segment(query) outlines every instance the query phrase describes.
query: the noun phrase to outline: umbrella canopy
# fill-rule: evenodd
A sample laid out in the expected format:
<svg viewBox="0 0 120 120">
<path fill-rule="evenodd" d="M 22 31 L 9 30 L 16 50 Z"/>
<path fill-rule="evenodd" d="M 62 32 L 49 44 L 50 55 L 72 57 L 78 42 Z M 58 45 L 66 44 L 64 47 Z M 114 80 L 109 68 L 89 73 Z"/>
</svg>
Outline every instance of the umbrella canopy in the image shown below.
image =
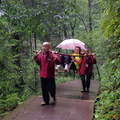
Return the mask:
<svg viewBox="0 0 120 120">
<path fill-rule="evenodd" d="M 58 48 L 72 50 L 74 50 L 76 46 L 78 46 L 82 49 L 85 49 L 85 43 L 84 43 L 81 41 L 77 39 L 67 39 L 65 40 L 55 47 Z"/>
</svg>

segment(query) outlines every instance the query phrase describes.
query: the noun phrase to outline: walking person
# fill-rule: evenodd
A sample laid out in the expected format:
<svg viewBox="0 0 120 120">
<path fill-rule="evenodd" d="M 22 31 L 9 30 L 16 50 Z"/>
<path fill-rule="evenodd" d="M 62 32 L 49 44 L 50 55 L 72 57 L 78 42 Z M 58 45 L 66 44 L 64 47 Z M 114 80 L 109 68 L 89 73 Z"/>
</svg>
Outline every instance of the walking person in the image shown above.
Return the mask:
<svg viewBox="0 0 120 120">
<path fill-rule="evenodd" d="M 89 49 L 85 49 L 84 51 L 85 53 L 83 57 L 82 56 L 82 61 L 80 67 L 79 68 L 79 72 L 82 83 L 83 90 L 80 92 L 87 92 L 85 91 L 89 92 L 90 85 L 90 81 L 92 76 L 93 66 L 93 64 L 96 64 L 96 59 L 95 54 L 91 54 L 90 56 L 89 51 Z"/>
<path fill-rule="evenodd" d="M 60 60 L 57 55 L 53 54 L 51 50 L 50 52 L 50 43 L 48 42 L 44 42 L 42 45 L 42 51 L 38 52 L 35 54 L 34 59 L 39 66 L 40 66 L 40 71 L 41 85 L 43 100 L 44 102 L 41 103 L 41 106 L 48 105 L 49 105 L 50 99 L 50 95 L 53 99 L 54 104 L 56 100 L 56 89 L 55 76 L 55 72 L 54 67 L 55 69 L 55 64 L 60 64 Z"/>
</svg>

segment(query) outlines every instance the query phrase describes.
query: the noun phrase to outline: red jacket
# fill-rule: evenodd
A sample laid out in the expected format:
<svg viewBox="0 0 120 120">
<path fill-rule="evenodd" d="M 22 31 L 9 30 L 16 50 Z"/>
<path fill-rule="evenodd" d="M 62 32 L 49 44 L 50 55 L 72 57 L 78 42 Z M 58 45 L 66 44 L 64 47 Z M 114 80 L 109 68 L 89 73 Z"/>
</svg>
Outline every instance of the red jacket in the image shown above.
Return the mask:
<svg viewBox="0 0 120 120">
<path fill-rule="evenodd" d="M 82 63 L 80 65 L 79 70 L 79 74 L 82 75 L 88 75 L 92 74 L 93 66 L 93 64 L 96 64 L 96 59 L 94 59 L 92 55 L 88 55 L 88 57 L 84 56 L 82 59 Z M 86 64 L 87 64 L 87 65 L 86 66 Z"/>
<path fill-rule="evenodd" d="M 43 52 L 39 55 L 34 56 L 34 59 L 36 62 L 40 67 L 40 77 L 47 78 L 54 78 L 55 74 L 55 64 L 60 64 L 60 60 L 57 56 L 56 58 L 54 54 L 53 55 L 51 51 L 49 51 L 46 56 L 46 58 L 43 56 L 45 56 Z"/>
</svg>

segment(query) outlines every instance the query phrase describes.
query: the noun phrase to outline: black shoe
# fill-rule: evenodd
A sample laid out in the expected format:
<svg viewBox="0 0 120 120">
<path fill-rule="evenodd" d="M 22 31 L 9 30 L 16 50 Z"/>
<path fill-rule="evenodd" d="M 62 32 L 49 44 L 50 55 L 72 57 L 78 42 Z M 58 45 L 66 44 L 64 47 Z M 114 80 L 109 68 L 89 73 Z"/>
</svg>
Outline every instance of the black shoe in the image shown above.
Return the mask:
<svg viewBox="0 0 120 120">
<path fill-rule="evenodd" d="M 53 102 L 54 101 L 58 100 L 55 98 L 57 97 L 53 98 Z"/>
<path fill-rule="evenodd" d="M 41 106 L 49 105 L 49 103 L 43 102 L 42 101 Z"/>
<path fill-rule="evenodd" d="M 56 103 L 56 101 L 53 101 L 48 104 L 52 105 L 55 105 Z"/>
<path fill-rule="evenodd" d="M 87 89 L 87 92 L 89 92 L 89 89 Z"/>
<path fill-rule="evenodd" d="M 80 91 L 82 92 L 86 92 L 86 90 L 82 90 L 84 91 Z"/>
</svg>

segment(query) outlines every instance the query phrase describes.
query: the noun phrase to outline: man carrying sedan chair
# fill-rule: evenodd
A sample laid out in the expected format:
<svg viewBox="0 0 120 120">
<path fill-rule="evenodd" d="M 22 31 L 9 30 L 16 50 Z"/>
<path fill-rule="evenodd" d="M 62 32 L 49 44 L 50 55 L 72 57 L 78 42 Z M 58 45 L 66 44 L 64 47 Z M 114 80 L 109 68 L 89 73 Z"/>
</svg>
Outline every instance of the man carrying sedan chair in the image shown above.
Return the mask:
<svg viewBox="0 0 120 120">
<path fill-rule="evenodd" d="M 90 85 L 90 81 L 92 76 L 93 66 L 93 64 L 96 64 L 96 59 L 95 54 L 89 54 L 89 50 L 87 47 L 84 51 L 85 54 L 84 55 L 82 58 L 82 61 L 79 68 L 79 72 L 82 84 L 83 90 L 80 92 L 89 92 Z"/>
</svg>

